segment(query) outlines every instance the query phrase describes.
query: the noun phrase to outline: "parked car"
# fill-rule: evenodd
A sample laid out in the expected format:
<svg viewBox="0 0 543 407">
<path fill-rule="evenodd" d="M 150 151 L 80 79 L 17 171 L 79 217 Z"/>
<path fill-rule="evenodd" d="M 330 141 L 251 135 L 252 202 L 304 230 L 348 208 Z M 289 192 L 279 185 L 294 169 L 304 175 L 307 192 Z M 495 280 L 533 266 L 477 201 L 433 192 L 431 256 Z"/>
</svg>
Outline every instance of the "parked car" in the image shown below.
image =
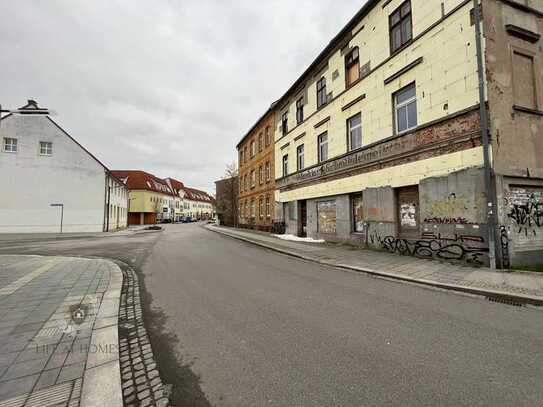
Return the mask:
<svg viewBox="0 0 543 407">
<path fill-rule="evenodd" d="M 192 222 L 192 218 L 189 216 L 183 216 L 182 221 L 184 223 L 188 223 Z"/>
</svg>

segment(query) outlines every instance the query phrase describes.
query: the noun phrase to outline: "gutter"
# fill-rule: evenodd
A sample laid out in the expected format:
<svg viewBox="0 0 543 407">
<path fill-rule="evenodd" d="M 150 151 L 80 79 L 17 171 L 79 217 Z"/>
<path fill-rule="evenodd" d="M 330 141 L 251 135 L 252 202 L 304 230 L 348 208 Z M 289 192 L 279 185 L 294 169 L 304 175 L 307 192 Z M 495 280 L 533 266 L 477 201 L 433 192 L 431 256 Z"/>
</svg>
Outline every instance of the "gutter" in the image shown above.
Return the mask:
<svg viewBox="0 0 543 407">
<path fill-rule="evenodd" d="M 496 212 L 497 208 L 492 165 L 490 158 L 489 146 L 488 111 L 487 112 L 485 85 L 486 84 L 484 67 L 481 25 L 481 8 L 479 4 L 479 0 L 473 0 L 474 13 L 475 17 L 475 27 L 478 74 L 479 86 L 479 98 L 480 106 L 479 110 L 480 118 L 481 135 L 483 146 L 485 185 L 485 189 L 487 197 L 487 220 L 490 269 L 496 270 L 496 226 Z"/>
</svg>

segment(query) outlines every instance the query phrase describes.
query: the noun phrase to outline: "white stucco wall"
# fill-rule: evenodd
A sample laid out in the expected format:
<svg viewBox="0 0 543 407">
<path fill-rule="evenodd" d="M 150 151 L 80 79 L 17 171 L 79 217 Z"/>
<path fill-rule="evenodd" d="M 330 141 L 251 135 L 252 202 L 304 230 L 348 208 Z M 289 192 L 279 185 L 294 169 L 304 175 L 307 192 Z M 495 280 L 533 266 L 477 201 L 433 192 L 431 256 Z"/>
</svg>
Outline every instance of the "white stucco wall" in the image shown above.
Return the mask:
<svg viewBox="0 0 543 407">
<path fill-rule="evenodd" d="M 99 232 L 103 230 L 105 197 L 105 168 L 65 134 L 45 115 L 23 115 L 15 114 L 2 119 L 0 126 L 0 141 L 2 145 L 0 152 L 0 233 L 58 232 L 60 228 L 60 208 L 49 207 L 51 203 L 64 203 L 64 232 Z M 17 138 L 19 150 L 15 153 L 4 152 L 3 145 L 4 137 Z M 40 156 L 39 141 L 48 141 L 53 143 L 53 151 L 51 156 Z"/>
</svg>

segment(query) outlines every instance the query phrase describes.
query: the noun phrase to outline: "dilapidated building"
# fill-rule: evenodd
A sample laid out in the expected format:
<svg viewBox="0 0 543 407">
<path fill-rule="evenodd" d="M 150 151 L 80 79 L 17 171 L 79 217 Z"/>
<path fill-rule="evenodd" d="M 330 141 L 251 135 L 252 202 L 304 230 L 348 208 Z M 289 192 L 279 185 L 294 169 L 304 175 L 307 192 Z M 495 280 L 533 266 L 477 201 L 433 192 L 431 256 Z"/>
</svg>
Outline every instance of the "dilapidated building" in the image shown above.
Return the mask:
<svg viewBox="0 0 543 407">
<path fill-rule="evenodd" d="M 345 240 L 408 255 L 507 267 L 543 263 L 543 104 L 542 63 L 543 3 L 536 0 L 483 0 L 478 13 L 472 0 L 427 1 L 421 0 L 369 0 L 276 103 L 275 142 L 275 159 L 277 195 L 277 217 L 285 221 L 287 233 L 331 240 Z"/>
</svg>

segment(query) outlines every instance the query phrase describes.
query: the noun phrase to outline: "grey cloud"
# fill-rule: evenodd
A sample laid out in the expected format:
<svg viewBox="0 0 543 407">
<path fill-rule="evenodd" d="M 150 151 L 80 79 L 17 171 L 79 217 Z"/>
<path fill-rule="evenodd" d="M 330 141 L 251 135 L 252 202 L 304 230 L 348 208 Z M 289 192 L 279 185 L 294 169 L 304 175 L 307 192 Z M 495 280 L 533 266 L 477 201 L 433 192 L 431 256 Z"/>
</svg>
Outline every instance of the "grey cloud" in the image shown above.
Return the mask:
<svg viewBox="0 0 543 407">
<path fill-rule="evenodd" d="M 362 5 L 364 1 L 302 0 L 280 0 L 265 2 L 250 0 L 228 1 L 197 0 L 146 2 L 138 0 L 94 1 L 48 1 L 31 0 L 23 2 L 5 2 L 0 13 L 0 52 L 3 68 L 0 104 L 10 108 L 22 106 L 28 98 L 35 98 L 40 104 L 58 111 L 57 121 L 112 169 L 145 169 L 161 177 L 172 176 L 191 186 L 213 192 L 215 180 L 222 176 L 225 166 L 236 159 L 235 146 L 241 137 L 266 108 L 287 89 L 327 43 Z"/>
</svg>

